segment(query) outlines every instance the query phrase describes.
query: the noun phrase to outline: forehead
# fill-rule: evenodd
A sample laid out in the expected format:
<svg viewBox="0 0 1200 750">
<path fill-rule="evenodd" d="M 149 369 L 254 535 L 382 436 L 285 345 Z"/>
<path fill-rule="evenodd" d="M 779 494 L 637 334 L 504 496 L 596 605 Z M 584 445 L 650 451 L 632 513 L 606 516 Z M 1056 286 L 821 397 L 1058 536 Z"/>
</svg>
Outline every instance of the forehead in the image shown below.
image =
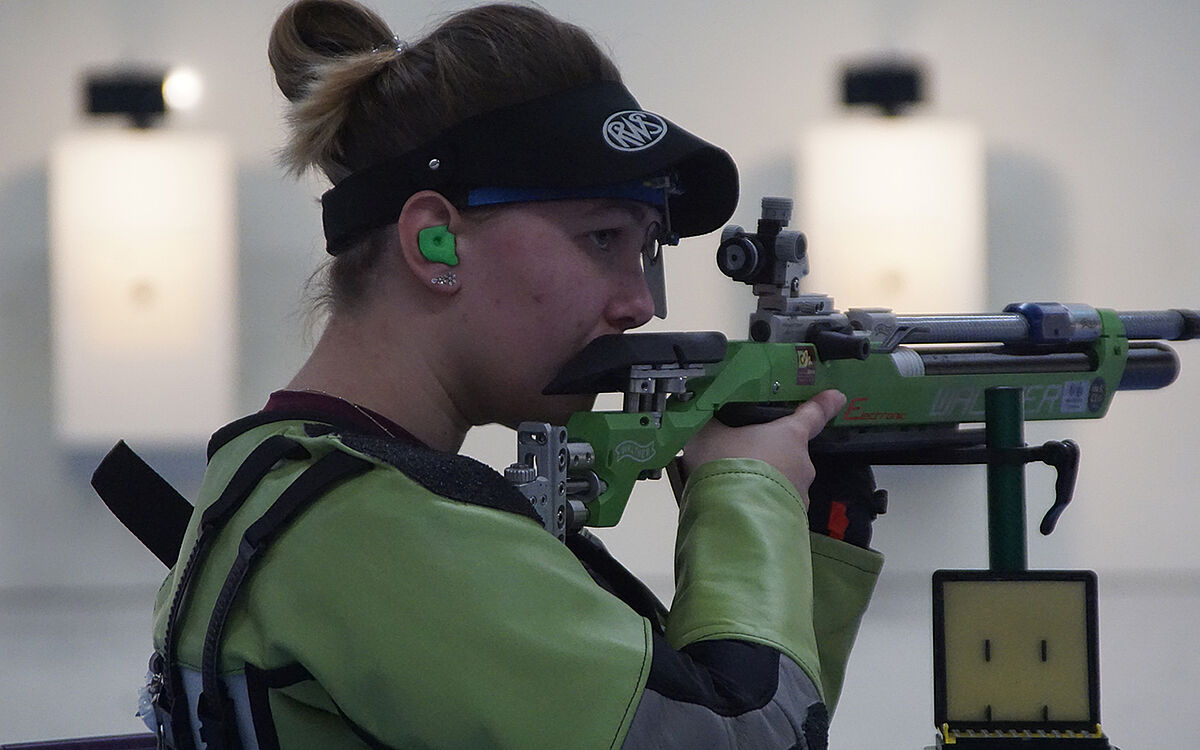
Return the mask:
<svg viewBox="0 0 1200 750">
<path fill-rule="evenodd" d="M 555 200 L 517 204 L 513 205 L 553 220 L 572 221 L 612 221 L 628 222 L 639 225 L 647 225 L 656 221 L 661 221 L 661 211 L 653 205 L 629 199 L 590 198 L 581 199 Z"/>
</svg>

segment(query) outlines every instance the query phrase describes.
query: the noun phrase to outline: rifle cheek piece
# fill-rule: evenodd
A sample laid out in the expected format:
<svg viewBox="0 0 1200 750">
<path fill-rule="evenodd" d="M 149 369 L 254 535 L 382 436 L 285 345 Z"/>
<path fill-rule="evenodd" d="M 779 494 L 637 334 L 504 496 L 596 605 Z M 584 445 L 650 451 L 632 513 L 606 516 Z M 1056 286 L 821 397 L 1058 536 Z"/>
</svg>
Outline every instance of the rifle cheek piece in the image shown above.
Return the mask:
<svg viewBox="0 0 1200 750">
<path fill-rule="evenodd" d="M 676 365 L 683 368 L 720 362 L 725 358 L 727 342 L 726 337 L 720 332 L 610 334 L 597 337 L 566 364 L 543 391 L 543 395 L 588 394 L 625 391 L 630 378 L 630 370 L 636 365 L 660 366 Z"/>
</svg>

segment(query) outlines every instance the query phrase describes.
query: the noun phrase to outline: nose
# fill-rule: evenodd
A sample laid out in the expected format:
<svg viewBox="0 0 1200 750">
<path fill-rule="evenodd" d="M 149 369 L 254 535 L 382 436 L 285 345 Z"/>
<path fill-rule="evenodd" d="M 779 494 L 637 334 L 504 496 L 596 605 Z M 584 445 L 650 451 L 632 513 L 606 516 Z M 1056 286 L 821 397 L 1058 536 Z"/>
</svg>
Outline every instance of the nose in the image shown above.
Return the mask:
<svg viewBox="0 0 1200 750">
<path fill-rule="evenodd" d="M 639 327 L 648 322 L 654 314 L 655 306 L 647 281 L 639 263 L 634 271 L 621 275 L 620 279 L 616 280 L 605 311 L 606 321 L 616 330 L 623 331 Z"/>
</svg>

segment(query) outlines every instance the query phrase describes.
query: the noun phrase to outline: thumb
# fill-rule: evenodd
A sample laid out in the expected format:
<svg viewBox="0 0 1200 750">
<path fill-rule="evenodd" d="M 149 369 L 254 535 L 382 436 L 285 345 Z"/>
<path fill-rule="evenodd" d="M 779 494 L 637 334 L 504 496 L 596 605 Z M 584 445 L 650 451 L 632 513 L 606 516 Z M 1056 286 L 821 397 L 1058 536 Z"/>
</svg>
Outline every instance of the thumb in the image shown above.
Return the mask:
<svg viewBox="0 0 1200 750">
<path fill-rule="evenodd" d="M 796 438 L 806 443 L 822 431 L 827 423 L 839 413 L 846 403 L 846 396 L 839 391 L 830 389 L 820 392 L 807 401 L 801 404 L 791 416 L 785 419 L 793 420 L 792 429 L 796 431 Z"/>
</svg>

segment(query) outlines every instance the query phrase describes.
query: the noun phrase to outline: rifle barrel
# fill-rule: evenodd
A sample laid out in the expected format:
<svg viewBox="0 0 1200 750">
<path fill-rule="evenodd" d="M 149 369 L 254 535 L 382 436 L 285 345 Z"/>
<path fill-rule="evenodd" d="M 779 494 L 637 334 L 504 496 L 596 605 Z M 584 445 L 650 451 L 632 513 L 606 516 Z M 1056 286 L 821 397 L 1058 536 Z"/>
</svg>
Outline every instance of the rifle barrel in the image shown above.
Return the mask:
<svg viewBox="0 0 1200 750">
<path fill-rule="evenodd" d="M 1195 322 L 1197 315 L 1196 311 L 1174 310 L 1161 310 L 1157 311 L 1139 311 L 1119 312 L 1118 315 L 1125 327 L 1127 338 L 1131 340 L 1148 340 L 1152 339 L 1169 340 L 1182 340 L 1196 338 Z"/>
<path fill-rule="evenodd" d="M 901 315 L 896 317 L 896 326 L 910 329 L 902 340 L 906 344 L 929 343 L 1017 343 L 1027 341 L 1031 335 L 1028 320 L 1018 313 L 984 313 L 979 314 L 919 315 Z"/>
</svg>

